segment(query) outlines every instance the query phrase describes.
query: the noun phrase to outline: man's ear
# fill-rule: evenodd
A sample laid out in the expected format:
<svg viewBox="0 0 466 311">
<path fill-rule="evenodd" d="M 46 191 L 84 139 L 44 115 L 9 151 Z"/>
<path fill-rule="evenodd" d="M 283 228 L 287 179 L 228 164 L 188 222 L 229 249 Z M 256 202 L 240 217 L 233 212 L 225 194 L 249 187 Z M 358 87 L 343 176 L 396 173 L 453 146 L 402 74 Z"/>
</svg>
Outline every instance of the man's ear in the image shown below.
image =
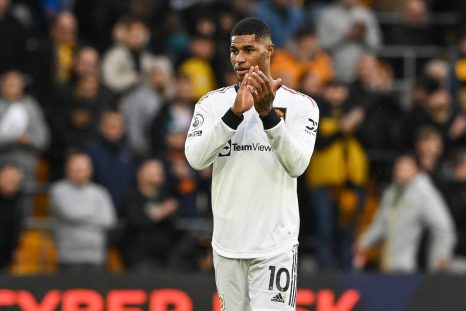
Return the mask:
<svg viewBox="0 0 466 311">
<path fill-rule="evenodd" d="M 274 44 L 270 43 L 267 47 L 268 52 L 267 54 L 268 58 L 271 58 L 274 53 L 275 49 L 275 48 Z"/>
</svg>

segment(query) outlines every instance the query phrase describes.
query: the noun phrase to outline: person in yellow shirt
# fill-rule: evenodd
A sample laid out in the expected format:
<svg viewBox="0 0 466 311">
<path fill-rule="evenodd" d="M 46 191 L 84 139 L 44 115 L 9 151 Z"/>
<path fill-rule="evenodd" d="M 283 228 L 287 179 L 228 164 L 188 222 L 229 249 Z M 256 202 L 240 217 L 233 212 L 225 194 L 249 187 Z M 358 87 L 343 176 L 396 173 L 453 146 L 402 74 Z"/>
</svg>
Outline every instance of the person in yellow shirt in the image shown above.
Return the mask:
<svg viewBox="0 0 466 311">
<path fill-rule="evenodd" d="M 317 76 L 321 83 L 327 83 L 332 79 L 333 75 L 332 63 L 329 55 L 320 49 L 319 39 L 316 34 L 313 26 L 305 26 L 297 31 L 294 37 L 285 48 L 278 50 L 273 57 L 271 65 L 271 71 L 272 75 L 281 77 L 285 85 L 295 89 L 299 89 L 301 82 L 305 75 L 311 73 Z"/>
<path fill-rule="evenodd" d="M 77 36 L 77 22 L 75 16 L 68 12 L 63 12 L 58 14 L 52 26 L 50 33 L 55 52 L 55 81 L 59 83 L 65 83 L 69 81 L 71 77 L 74 57 L 78 47 Z"/>
<path fill-rule="evenodd" d="M 217 84 L 213 68 L 211 64 L 211 61 L 214 56 L 215 50 L 215 46 L 213 41 L 210 37 L 198 35 L 191 40 L 191 50 L 192 56 L 190 57 L 181 64 L 178 71 L 183 75 L 188 76 L 192 82 L 194 100 L 199 100 L 204 94 L 217 88 Z"/>
<path fill-rule="evenodd" d="M 352 247 L 357 215 L 361 209 L 364 201 L 364 187 L 368 178 L 368 161 L 364 150 L 354 133 L 365 117 L 365 111 L 360 107 L 348 102 L 348 86 L 336 82 L 332 82 L 325 87 L 323 98 L 319 103 L 320 113 L 320 122 L 314 154 L 306 174 L 306 180 L 312 192 L 312 203 L 316 220 L 316 254 L 319 268 L 327 270 L 332 269 L 350 270 L 352 266 Z"/>
</svg>

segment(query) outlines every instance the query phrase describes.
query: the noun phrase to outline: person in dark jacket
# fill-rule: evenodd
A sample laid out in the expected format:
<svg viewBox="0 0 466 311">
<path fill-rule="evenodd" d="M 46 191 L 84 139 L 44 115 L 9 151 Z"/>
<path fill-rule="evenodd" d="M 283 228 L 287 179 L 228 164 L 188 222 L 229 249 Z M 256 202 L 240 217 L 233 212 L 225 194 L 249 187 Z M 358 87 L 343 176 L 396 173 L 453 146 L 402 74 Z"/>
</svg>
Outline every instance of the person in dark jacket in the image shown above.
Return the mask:
<svg viewBox="0 0 466 311">
<path fill-rule="evenodd" d="M 88 145 L 87 151 L 91 158 L 94 165 L 94 181 L 103 186 L 109 191 L 116 209 L 118 216 L 122 218 L 123 208 L 122 210 L 124 196 L 128 189 L 133 185 L 135 177 L 136 165 L 124 135 L 125 131 L 123 117 L 121 113 L 117 111 L 107 111 L 103 113 L 100 123 L 100 133 L 94 141 Z"/>
<path fill-rule="evenodd" d="M 0 2 L 0 42 L 3 42 L 0 46 L 0 74 L 13 69 L 21 69 L 22 56 L 24 58 L 25 46 L 25 30 L 18 20 L 14 17 L 12 15 L 9 9 L 10 5 L 10 0 L 5 0 Z"/>
<path fill-rule="evenodd" d="M 53 181 L 63 177 L 63 170 L 66 154 L 73 150 L 83 150 L 91 141 L 95 137 L 99 130 L 99 122 L 103 112 L 109 109 L 113 109 L 115 100 L 113 94 L 102 85 L 99 75 L 90 73 L 91 74 L 85 74 L 74 82 L 73 87 L 71 84 L 61 88 L 55 96 L 55 102 L 53 107 L 47 111 L 48 119 L 51 129 L 52 138 L 51 145 L 47 154 L 51 169 L 51 177 Z"/>
<path fill-rule="evenodd" d="M 21 172 L 17 167 L 10 164 L 5 164 L 0 170 L 0 272 L 7 267 L 12 262 L 14 253 L 18 245 L 23 221 L 23 212 L 21 206 L 22 193 L 21 188 L 23 176 Z"/>
<path fill-rule="evenodd" d="M 157 160 L 147 160 L 141 164 L 138 171 L 137 184 L 137 188 L 131 191 L 127 196 L 124 204 L 127 220 L 127 227 L 123 239 L 122 252 L 125 263 L 130 270 L 151 270 L 162 267 L 167 267 L 170 255 L 175 247 L 176 234 L 174 224 L 174 213 L 176 212 L 178 203 L 166 190 L 165 175 L 163 164 Z"/>
<path fill-rule="evenodd" d="M 466 271 L 466 150 L 463 149 L 456 152 L 455 156 L 453 158 L 453 168 L 451 180 L 444 182 L 440 187 L 445 198 L 451 214 L 455 223 L 457 238 L 457 243 L 454 252 L 454 256 L 451 264 L 451 268 L 453 271 L 465 273 Z"/>
<path fill-rule="evenodd" d="M 440 132 L 445 143 L 445 152 L 448 153 L 455 148 L 463 145 L 466 141 L 466 118 L 463 113 L 455 108 L 452 104 L 450 92 L 442 87 L 431 90 L 424 102 L 410 110 L 405 114 L 403 124 L 402 131 L 405 142 L 404 144 L 406 148 L 410 148 L 414 147 L 414 143 L 416 136 L 421 128 L 428 126 L 436 129 Z"/>
</svg>

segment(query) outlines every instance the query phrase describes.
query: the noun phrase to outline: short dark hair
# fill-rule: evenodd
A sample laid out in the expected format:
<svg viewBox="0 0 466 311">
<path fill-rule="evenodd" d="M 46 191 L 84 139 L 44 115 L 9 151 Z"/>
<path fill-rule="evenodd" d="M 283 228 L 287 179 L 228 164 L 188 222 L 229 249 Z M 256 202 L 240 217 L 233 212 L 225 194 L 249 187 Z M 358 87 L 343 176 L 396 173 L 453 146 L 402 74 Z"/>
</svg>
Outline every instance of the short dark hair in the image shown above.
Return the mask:
<svg viewBox="0 0 466 311">
<path fill-rule="evenodd" d="M 395 161 L 396 162 L 397 162 L 402 158 L 407 158 L 411 159 L 419 171 L 422 167 L 419 157 L 418 156 L 414 151 L 415 150 L 403 150 L 396 156 Z"/>
<path fill-rule="evenodd" d="M 437 128 L 430 126 L 424 126 L 420 128 L 419 128 L 417 132 L 416 133 L 416 142 L 419 141 L 423 141 L 430 138 L 434 137 L 438 137 L 439 139 L 443 141 L 443 138 L 441 133 Z"/>
<path fill-rule="evenodd" d="M 142 19 L 136 16 L 132 15 L 124 15 L 126 16 L 122 16 L 117 22 L 117 24 L 121 25 L 127 28 L 132 27 L 132 26 L 137 24 L 141 25 L 147 29 L 148 27 L 145 21 Z"/>
<path fill-rule="evenodd" d="M 74 147 L 67 150 L 66 149 L 65 156 L 65 160 L 66 162 L 73 157 L 80 156 L 84 156 L 89 157 L 89 154 L 83 150 L 79 148 L 74 148 Z"/>
<path fill-rule="evenodd" d="M 266 38 L 271 39 L 271 32 L 269 27 L 262 19 L 252 17 L 248 17 L 241 20 L 235 25 L 231 32 L 231 36 L 248 35 L 255 35 L 259 38 L 264 39 Z"/>
</svg>

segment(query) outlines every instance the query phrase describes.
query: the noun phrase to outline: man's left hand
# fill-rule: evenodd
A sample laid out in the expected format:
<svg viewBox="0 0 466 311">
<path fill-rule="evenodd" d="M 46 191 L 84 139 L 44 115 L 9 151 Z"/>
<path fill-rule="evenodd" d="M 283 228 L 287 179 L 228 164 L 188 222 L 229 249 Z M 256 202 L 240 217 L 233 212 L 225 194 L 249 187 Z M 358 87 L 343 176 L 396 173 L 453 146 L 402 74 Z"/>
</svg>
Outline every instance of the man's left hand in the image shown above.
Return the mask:
<svg viewBox="0 0 466 311">
<path fill-rule="evenodd" d="M 258 66 L 255 66 L 253 72 L 248 78 L 248 82 L 247 86 L 254 99 L 254 107 L 261 117 L 265 117 L 272 109 L 276 91 L 281 83 L 281 79 L 274 80 L 267 78 L 263 72 L 259 70 Z"/>
</svg>

